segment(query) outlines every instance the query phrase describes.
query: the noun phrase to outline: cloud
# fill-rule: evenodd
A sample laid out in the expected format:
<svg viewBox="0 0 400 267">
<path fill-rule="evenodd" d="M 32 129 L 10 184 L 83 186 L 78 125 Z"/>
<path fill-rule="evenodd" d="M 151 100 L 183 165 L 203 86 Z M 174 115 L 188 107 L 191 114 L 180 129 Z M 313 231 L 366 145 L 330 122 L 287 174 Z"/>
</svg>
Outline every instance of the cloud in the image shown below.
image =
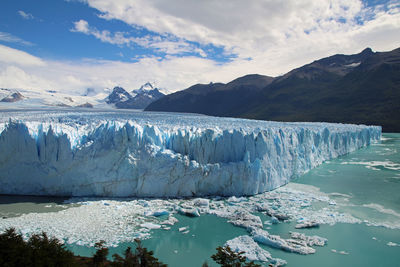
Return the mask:
<svg viewBox="0 0 400 267">
<path fill-rule="evenodd" d="M 0 71 L 0 81 L 1 87 L 5 88 L 20 89 L 20 88 L 25 89 L 33 89 L 54 88 L 55 84 L 50 81 L 35 75 L 29 74 L 19 67 L 10 65 L 12 66 L 7 66 L 4 70 Z"/>
<path fill-rule="evenodd" d="M 133 62 L 125 62 L 87 59 L 80 61 L 56 61 L 40 59 L 25 52 L 3 46 L 0 46 L 0 62 L 7 60 L 6 64 L 0 64 L 0 87 L 11 88 L 26 88 L 52 90 L 67 92 L 80 95 L 89 87 L 99 91 L 119 85 L 129 89 L 136 89 L 146 82 L 151 81 L 170 92 L 180 90 L 196 83 L 208 83 L 212 81 L 221 81 L 226 82 L 238 76 L 242 70 L 239 63 L 231 63 L 236 65 L 227 65 L 221 66 L 212 60 L 193 56 L 184 57 L 176 56 L 169 56 L 162 60 L 158 57 L 152 56 L 140 58 Z M 14 54 L 11 58 L 6 55 Z"/>
<path fill-rule="evenodd" d="M 262 68 L 256 72 L 278 75 L 315 59 L 337 53 L 354 53 L 372 44 L 376 50 L 387 50 L 396 47 L 400 42 L 400 34 L 385 36 L 386 29 L 378 27 L 385 24 L 393 30 L 400 31 L 400 12 L 398 7 L 391 2 L 385 6 L 366 7 L 361 0 L 305 0 L 301 1 L 293 0 L 279 1 L 275 0 L 257 1 L 228 0 L 210 1 L 186 0 L 138 0 L 134 1 L 126 0 L 115 1 L 103 0 L 86 0 L 87 5 L 102 12 L 99 17 L 108 20 L 116 19 L 127 23 L 135 27 L 141 27 L 160 34 L 169 34 L 186 41 L 196 42 L 202 45 L 212 44 L 216 46 L 222 46 L 227 54 L 236 54 L 239 61 L 246 58 L 253 58 L 252 62 Z"/>
<path fill-rule="evenodd" d="M 122 46 L 134 47 L 135 45 L 150 49 L 158 53 L 163 53 L 171 55 L 175 55 L 185 53 L 194 53 L 199 55 L 206 58 L 206 53 L 201 49 L 181 39 L 166 36 L 156 35 L 149 35 L 142 37 L 137 37 L 127 36 L 127 33 L 121 32 L 116 32 L 112 33 L 107 30 L 99 30 L 95 27 L 89 26 L 88 22 L 82 19 L 81 20 L 74 22 L 74 27 L 70 30 L 73 32 L 78 32 L 93 36 L 103 42 L 112 44 Z"/>
<path fill-rule="evenodd" d="M 366 6 L 359 0 L 307 0 L 299 1 L 295 0 L 277 1 L 273 0 L 257 1 L 226 0 L 212 1 L 184 0 L 138 0 L 134 1 L 126 0 L 115 1 L 107 0 L 85 0 L 85 3 L 101 12 L 100 17 L 107 20 L 119 20 L 127 23 L 136 28 L 144 28 L 150 33 L 145 36 L 134 36 L 126 32 L 114 32 L 94 27 L 85 20 L 75 21 L 71 31 L 92 36 L 103 42 L 134 49 L 138 46 L 151 50 L 153 55 L 135 57 L 135 62 L 126 62 L 89 59 L 78 61 L 57 61 L 39 58 L 22 51 L 0 45 L 0 87 L 21 87 L 31 84 L 38 87 L 80 93 L 89 87 L 100 90 L 118 85 L 131 89 L 137 88 L 147 81 L 155 81 L 158 85 L 171 91 L 181 90 L 196 83 L 227 82 L 241 76 L 252 73 L 276 76 L 317 59 L 339 53 L 346 54 L 358 53 L 368 46 L 377 51 L 387 51 L 398 47 L 400 43 L 400 7 L 392 2 L 385 6 Z M 222 63 L 214 60 L 208 55 L 217 53 L 207 48 L 216 46 L 222 50 L 217 56 L 231 59 Z M 12 74 L 19 78 L 14 80 Z M 232 54 L 238 55 L 232 58 Z"/>
<path fill-rule="evenodd" d="M 11 48 L 0 44 L 0 62 L 7 64 L 17 65 L 24 66 L 46 66 L 46 64 L 43 60 L 39 58 L 29 54 L 23 51 Z"/>
<path fill-rule="evenodd" d="M 5 32 L 0 32 L 0 41 L 2 41 L 12 43 L 16 43 L 24 45 L 30 46 L 34 45 L 32 43 L 24 40 L 20 38 Z"/>
<path fill-rule="evenodd" d="M 33 19 L 34 19 L 34 16 L 32 14 L 24 12 L 25 11 L 19 10 L 17 13 L 24 19 L 28 20 Z"/>
<path fill-rule="evenodd" d="M 74 22 L 74 28 L 70 30 L 74 32 L 79 32 L 83 33 L 88 34 L 90 33 L 89 29 L 89 25 L 87 21 L 81 19 L 81 20 Z"/>
</svg>

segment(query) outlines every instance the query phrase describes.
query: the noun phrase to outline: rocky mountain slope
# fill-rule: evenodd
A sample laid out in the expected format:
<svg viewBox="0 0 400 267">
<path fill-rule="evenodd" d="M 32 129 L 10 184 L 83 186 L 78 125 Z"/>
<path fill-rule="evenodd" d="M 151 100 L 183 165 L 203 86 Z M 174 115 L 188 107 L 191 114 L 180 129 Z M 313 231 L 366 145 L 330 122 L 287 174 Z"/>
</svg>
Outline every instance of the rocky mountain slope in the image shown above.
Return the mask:
<svg viewBox="0 0 400 267">
<path fill-rule="evenodd" d="M 187 89 L 167 96 L 149 105 L 145 110 L 164 111 L 191 112 L 211 115 L 282 121 L 318 121 L 382 125 L 385 132 L 400 132 L 400 48 L 387 52 L 374 52 L 368 48 L 358 54 L 352 55 L 336 55 L 318 60 L 293 70 L 282 76 L 274 78 L 258 75 L 250 75 L 239 78 L 227 84 L 195 85 Z"/>
</svg>

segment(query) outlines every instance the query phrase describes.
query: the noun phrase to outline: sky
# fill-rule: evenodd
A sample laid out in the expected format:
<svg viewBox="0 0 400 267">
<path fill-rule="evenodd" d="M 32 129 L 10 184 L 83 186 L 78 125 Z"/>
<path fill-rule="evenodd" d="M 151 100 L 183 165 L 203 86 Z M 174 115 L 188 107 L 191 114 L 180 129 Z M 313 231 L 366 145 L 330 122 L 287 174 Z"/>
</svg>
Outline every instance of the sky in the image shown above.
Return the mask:
<svg viewBox="0 0 400 267">
<path fill-rule="evenodd" d="M 151 82 L 166 92 L 178 91 L 197 83 L 228 82 L 243 75 L 256 73 L 275 77 L 315 60 L 335 54 L 355 54 L 368 47 L 376 51 L 389 51 L 400 47 L 400 1 L 355 0 L 146 0 L 0 0 L 0 88 L 14 88 L 56 90 L 79 95 L 89 87 L 99 91 L 119 85 L 130 90 L 138 88 L 146 82 Z"/>
</svg>

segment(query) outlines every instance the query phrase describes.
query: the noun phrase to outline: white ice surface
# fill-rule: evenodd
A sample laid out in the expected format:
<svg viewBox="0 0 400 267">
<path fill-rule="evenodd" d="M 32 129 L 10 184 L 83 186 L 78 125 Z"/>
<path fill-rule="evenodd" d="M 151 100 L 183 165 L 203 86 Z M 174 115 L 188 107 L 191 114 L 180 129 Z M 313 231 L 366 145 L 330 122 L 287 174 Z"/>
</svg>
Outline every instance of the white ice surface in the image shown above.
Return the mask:
<svg viewBox="0 0 400 267">
<path fill-rule="evenodd" d="M 39 233 L 43 231 L 68 243 L 91 246 L 100 240 L 105 240 L 108 246 L 115 246 L 123 242 L 133 242 L 134 238 L 145 238 L 151 236 L 152 231 L 158 231 L 171 230 L 170 226 L 178 222 L 176 215 L 177 211 L 176 207 L 198 207 L 200 215 L 207 214 L 213 214 L 225 218 L 234 225 L 241 226 L 248 230 L 249 234 L 254 230 L 266 228 L 262 225 L 257 209 L 259 205 L 266 206 L 288 216 L 290 222 L 317 221 L 321 224 L 350 223 L 363 223 L 363 221 L 354 217 L 350 214 L 341 211 L 343 201 L 336 197 L 338 205 L 333 206 L 329 205 L 330 200 L 329 195 L 319 191 L 316 187 L 291 183 L 273 191 L 254 196 L 243 198 L 238 202 L 233 203 L 224 198 L 215 197 L 208 199 L 155 199 L 119 199 L 73 198 L 62 205 L 65 210 L 54 212 L 24 214 L 18 217 L 0 218 L 0 232 L 10 227 L 14 227 L 28 236 L 34 233 Z M 291 233 L 291 238 L 304 242 L 309 246 L 321 245 L 325 244 L 326 240 L 315 236 L 305 236 Z M 368 225 L 376 225 L 400 230 L 400 223 L 396 222 L 374 221 L 376 222 L 364 222 Z M 164 211 L 164 215 L 159 217 L 152 216 L 159 211 Z M 207 207 L 199 208 L 199 202 L 208 203 Z M 165 230 L 153 230 L 153 225 Z M 303 206 L 304 202 L 310 205 Z M 185 228 L 183 232 L 189 229 Z"/>
<path fill-rule="evenodd" d="M 56 195 L 65 196 L 111 196 L 126 197 L 137 196 L 157 197 L 217 195 L 230 196 L 253 195 L 277 188 L 327 160 L 353 151 L 380 139 L 381 135 L 381 127 L 320 123 L 286 123 L 165 113 L 129 112 L 90 112 L 82 113 L 72 112 L 66 113 L 46 111 L 32 111 L 30 112 L 0 112 L 0 194 Z"/>
<path fill-rule="evenodd" d="M 286 264 L 286 261 L 279 259 L 274 259 L 269 252 L 260 247 L 250 236 L 244 235 L 235 238 L 226 242 L 225 246 L 229 246 L 235 253 L 244 252 L 243 256 L 245 256 L 248 260 L 253 261 L 258 261 L 269 262 L 275 266 L 282 266 Z"/>
</svg>

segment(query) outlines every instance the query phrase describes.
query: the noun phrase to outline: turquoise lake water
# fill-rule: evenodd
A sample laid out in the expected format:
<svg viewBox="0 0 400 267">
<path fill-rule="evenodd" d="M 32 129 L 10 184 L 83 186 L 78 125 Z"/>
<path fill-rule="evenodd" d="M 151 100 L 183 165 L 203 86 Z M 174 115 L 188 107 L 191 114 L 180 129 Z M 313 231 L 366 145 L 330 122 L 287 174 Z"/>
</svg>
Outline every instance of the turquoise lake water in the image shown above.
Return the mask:
<svg viewBox="0 0 400 267">
<path fill-rule="evenodd" d="M 262 248 L 270 252 L 274 258 L 281 258 L 288 262 L 287 266 L 400 266 L 400 239 L 400 134 L 384 134 L 381 142 L 347 155 L 323 164 L 294 181 L 291 186 L 311 186 L 315 187 L 335 201 L 334 205 L 339 211 L 347 213 L 360 220 L 361 223 L 338 223 L 334 225 L 322 225 L 318 228 L 310 229 L 294 229 L 296 221 L 284 222 L 278 224 L 268 225 L 270 234 L 276 234 L 288 239 L 290 231 L 302 232 L 308 235 L 317 235 L 328 239 L 328 244 L 323 247 L 316 247 L 316 253 L 309 255 L 300 255 L 261 245 Z M 184 267 L 189 266 L 201 266 L 206 260 L 210 266 L 215 266 L 210 257 L 215 252 L 215 248 L 238 236 L 249 234 L 245 229 L 233 226 L 226 219 L 211 215 L 204 215 L 195 218 L 191 218 L 179 215 L 174 216 L 180 221 L 172 226 L 170 230 L 151 230 L 151 238 L 143 241 L 144 246 L 154 251 L 156 257 L 170 266 Z M 69 204 L 53 205 L 61 200 L 54 199 L 11 198 L 2 195 L 0 199 L 0 216 L 11 217 L 30 212 L 58 212 L 74 205 Z M 93 253 L 95 249 L 70 243 L 67 247 L 76 253 L 87 256 Z M 133 243 L 121 243 L 116 247 L 110 248 L 110 256 L 114 253 L 123 253 L 127 246 L 133 246 Z M 269 216 L 261 213 L 253 213 L 261 218 L 263 222 L 271 220 Z M 177 229 L 188 226 L 190 233 L 184 234 Z"/>
</svg>

